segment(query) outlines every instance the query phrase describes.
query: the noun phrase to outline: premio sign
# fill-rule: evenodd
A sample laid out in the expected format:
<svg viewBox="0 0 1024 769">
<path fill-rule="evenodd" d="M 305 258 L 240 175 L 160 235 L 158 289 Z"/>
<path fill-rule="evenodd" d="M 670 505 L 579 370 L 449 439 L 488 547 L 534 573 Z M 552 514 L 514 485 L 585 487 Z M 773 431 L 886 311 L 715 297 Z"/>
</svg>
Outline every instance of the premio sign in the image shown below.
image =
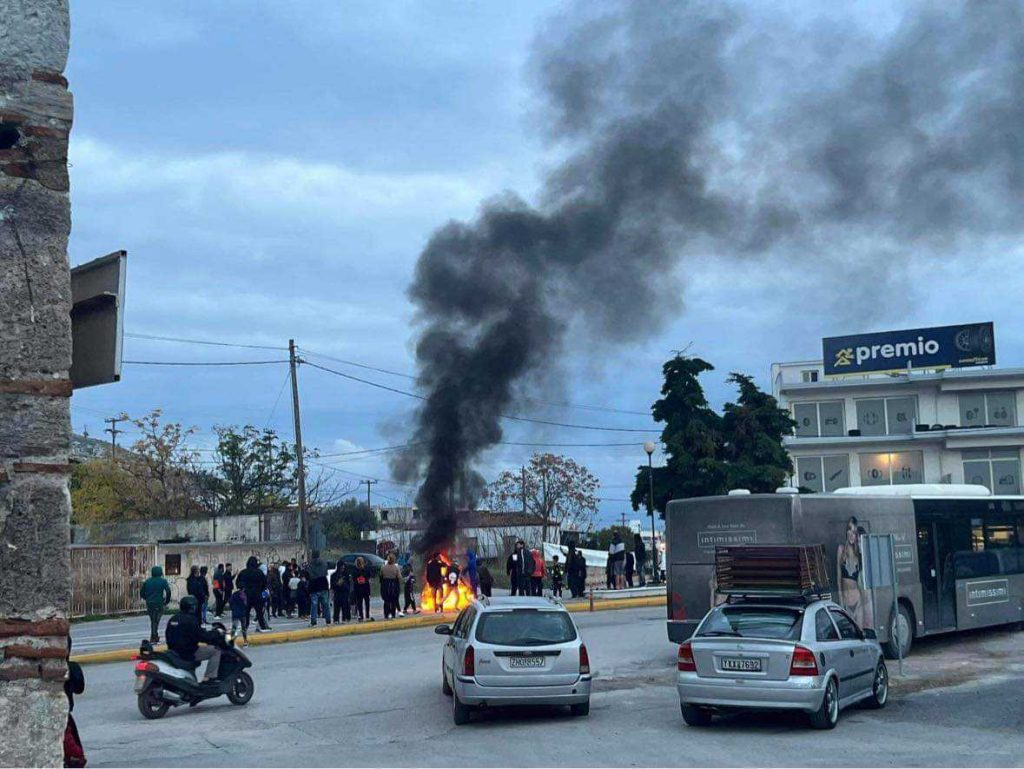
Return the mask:
<svg viewBox="0 0 1024 769">
<path fill-rule="evenodd" d="M 984 323 L 885 332 L 848 336 L 823 338 L 824 374 L 833 377 L 902 371 L 911 368 L 938 369 L 994 365 L 996 361 L 994 339 L 994 324 Z"/>
</svg>

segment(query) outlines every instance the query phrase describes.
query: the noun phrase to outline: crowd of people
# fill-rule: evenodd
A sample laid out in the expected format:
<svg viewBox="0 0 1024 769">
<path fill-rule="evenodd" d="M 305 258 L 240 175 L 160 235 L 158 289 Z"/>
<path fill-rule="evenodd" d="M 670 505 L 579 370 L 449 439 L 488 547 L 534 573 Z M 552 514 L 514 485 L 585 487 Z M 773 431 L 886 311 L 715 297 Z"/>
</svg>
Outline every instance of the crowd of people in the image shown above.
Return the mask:
<svg viewBox="0 0 1024 769">
<path fill-rule="evenodd" d="M 646 557 L 646 546 L 640 534 L 635 533 L 633 539 L 633 550 L 628 550 L 617 529 L 613 534 L 612 541 L 609 547 L 606 568 L 606 587 L 611 590 L 618 589 L 632 588 L 636 586 L 642 587 L 646 585 L 645 569 Z M 637 584 L 633 584 L 636 578 Z"/>
</svg>

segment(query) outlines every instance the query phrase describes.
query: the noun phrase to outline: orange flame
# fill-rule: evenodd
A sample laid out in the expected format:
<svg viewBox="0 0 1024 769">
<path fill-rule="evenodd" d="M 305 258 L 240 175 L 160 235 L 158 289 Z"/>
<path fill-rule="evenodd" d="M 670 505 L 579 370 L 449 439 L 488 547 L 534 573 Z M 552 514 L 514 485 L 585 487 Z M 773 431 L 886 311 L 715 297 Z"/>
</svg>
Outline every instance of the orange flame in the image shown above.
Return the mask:
<svg viewBox="0 0 1024 769">
<path fill-rule="evenodd" d="M 448 576 L 451 561 L 446 554 L 441 553 L 440 557 L 443 563 L 441 572 L 444 579 L 444 585 L 442 589 L 441 612 L 452 612 L 459 611 L 477 600 L 472 589 L 466 581 L 465 575 L 461 575 L 454 586 L 449 583 Z M 437 607 L 433 590 L 424 577 L 424 586 L 421 592 L 421 611 L 426 612 L 434 612 Z"/>
</svg>

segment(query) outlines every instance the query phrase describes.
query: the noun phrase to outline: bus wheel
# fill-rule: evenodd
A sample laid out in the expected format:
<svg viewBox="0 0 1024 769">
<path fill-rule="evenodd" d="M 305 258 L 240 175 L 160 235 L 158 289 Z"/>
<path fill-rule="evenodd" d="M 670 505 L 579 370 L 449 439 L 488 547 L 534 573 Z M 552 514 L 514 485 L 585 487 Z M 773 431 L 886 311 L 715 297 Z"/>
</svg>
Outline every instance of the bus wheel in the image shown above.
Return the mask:
<svg viewBox="0 0 1024 769">
<path fill-rule="evenodd" d="M 907 658 L 912 647 L 914 635 L 914 625 L 913 618 L 908 608 L 900 602 L 890 624 L 890 639 L 883 644 L 883 652 L 888 659 Z M 900 643 L 901 648 L 897 649 L 897 639 Z"/>
</svg>

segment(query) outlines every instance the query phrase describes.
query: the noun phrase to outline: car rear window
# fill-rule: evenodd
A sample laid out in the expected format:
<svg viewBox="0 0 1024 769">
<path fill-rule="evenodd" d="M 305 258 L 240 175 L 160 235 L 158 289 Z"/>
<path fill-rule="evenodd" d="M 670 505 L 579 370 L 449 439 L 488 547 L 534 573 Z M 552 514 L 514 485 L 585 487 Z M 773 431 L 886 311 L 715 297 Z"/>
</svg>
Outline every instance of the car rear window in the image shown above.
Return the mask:
<svg viewBox="0 0 1024 769">
<path fill-rule="evenodd" d="M 507 612 L 486 612 L 481 615 L 476 630 L 476 639 L 482 643 L 510 646 L 536 646 L 563 643 L 575 640 L 577 636 L 575 628 L 568 614 L 561 611 L 515 610 Z"/>
<path fill-rule="evenodd" d="M 734 637 L 788 640 L 797 640 L 800 635 L 802 611 L 783 607 L 745 607 L 733 606 L 719 609 L 710 614 L 697 633 L 698 637 Z"/>
</svg>

